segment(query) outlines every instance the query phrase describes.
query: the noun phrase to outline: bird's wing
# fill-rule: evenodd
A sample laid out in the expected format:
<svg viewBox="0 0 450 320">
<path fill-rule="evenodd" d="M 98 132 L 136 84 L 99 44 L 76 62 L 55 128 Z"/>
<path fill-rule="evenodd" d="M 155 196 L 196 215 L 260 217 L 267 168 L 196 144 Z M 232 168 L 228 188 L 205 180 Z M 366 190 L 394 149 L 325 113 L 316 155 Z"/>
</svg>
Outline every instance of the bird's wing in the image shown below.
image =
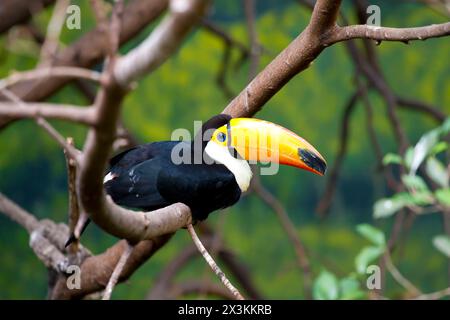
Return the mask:
<svg viewBox="0 0 450 320">
<path fill-rule="evenodd" d="M 162 197 L 157 188 L 157 179 L 159 174 L 163 168 L 166 161 L 167 155 L 176 143 L 170 142 L 160 142 L 140 146 L 126 151 L 114 157 L 110 163 L 112 164 L 104 184 L 106 191 L 117 204 L 129 207 L 150 210 L 165 206 L 171 204 Z"/>
</svg>

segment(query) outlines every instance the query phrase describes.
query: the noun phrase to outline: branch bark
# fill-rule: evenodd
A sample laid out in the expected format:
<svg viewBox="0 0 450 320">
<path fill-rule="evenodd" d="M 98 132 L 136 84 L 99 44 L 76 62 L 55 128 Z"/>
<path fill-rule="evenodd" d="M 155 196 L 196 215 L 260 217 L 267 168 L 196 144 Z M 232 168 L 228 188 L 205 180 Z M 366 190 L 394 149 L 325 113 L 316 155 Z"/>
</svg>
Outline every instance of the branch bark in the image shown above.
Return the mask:
<svg viewBox="0 0 450 320">
<path fill-rule="evenodd" d="M 32 0 L 34 1 L 26 0 L 2 0 L 0 3 L 0 34 L 5 32 L 9 30 L 13 26 L 27 22 L 31 17 L 35 13 L 55 2 L 55 0 Z"/>
<path fill-rule="evenodd" d="M 36 118 L 40 117 L 54 119 L 69 121 L 86 125 L 95 125 L 95 110 L 91 107 L 83 108 L 71 105 L 44 103 L 27 103 L 23 105 L 19 105 L 14 102 L 0 102 L 0 118 L 5 117 L 17 119 L 28 118 Z"/>
<path fill-rule="evenodd" d="M 329 39 L 328 38 L 327 43 L 331 44 L 352 39 L 362 38 L 363 39 L 370 39 L 378 41 L 400 41 L 406 43 L 415 40 L 424 40 L 432 38 L 442 37 L 450 35 L 450 22 L 447 23 L 435 24 L 427 26 L 411 28 L 394 28 L 365 25 L 354 25 L 335 28 Z"/>
</svg>

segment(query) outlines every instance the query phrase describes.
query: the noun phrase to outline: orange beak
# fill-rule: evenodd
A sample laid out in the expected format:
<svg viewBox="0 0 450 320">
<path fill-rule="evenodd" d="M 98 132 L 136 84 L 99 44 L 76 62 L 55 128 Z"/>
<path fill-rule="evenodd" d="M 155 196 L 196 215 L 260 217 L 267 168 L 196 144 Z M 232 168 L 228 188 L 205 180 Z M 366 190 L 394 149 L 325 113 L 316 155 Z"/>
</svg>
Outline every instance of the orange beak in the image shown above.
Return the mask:
<svg viewBox="0 0 450 320">
<path fill-rule="evenodd" d="M 241 157 L 249 161 L 266 162 L 275 162 L 281 164 L 297 167 L 320 175 L 324 175 L 326 170 L 326 162 L 320 153 L 309 143 L 304 139 L 287 129 L 270 122 L 251 118 L 235 118 L 230 121 L 228 125 L 222 127 L 217 130 L 232 138 L 227 140 L 228 146 L 234 148 Z"/>
</svg>

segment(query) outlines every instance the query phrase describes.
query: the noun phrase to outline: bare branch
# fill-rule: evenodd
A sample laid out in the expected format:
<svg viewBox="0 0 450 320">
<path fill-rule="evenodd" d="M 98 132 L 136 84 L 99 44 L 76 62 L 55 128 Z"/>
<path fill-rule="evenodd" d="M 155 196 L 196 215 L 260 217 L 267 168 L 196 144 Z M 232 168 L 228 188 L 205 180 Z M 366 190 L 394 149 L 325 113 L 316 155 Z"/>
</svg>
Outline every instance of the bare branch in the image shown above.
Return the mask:
<svg viewBox="0 0 450 320">
<path fill-rule="evenodd" d="M 66 14 L 66 10 L 70 3 L 70 0 L 57 0 L 57 1 L 54 7 L 52 16 L 47 26 L 47 32 L 45 40 L 41 48 L 41 63 L 51 63 L 50 59 L 52 59 L 56 54 L 58 49 L 59 43 L 59 37 L 63 26 L 65 21 Z"/>
<path fill-rule="evenodd" d="M 32 15 L 52 4 L 56 0 L 36 0 L 32 1 L 28 0 L 2 0 L 0 3 L 0 34 L 7 31 L 12 27 L 16 25 L 24 23 L 30 19 Z"/>
<path fill-rule="evenodd" d="M 206 261 L 214 272 L 219 278 L 224 285 L 233 295 L 237 300 L 244 300 L 243 296 L 239 292 L 231 283 L 213 259 L 209 254 L 203 245 L 195 232 L 194 228 L 191 224 L 187 224 L 187 229 L 194 243 Z"/>
<path fill-rule="evenodd" d="M 340 131 L 339 148 L 333 165 L 328 176 L 326 185 L 325 190 L 317 206 L 316 211 L 322 218 L 329 210 L 333 200 L 336 189 L 338 179 L 341 168 L 345 155 L 347 151 L 348 140 L 350 128 L 350 118 L 355 108 L 360 92 L 358 91 L 353 94 L 345 105 L 344 110 L 341 121 Z"/>
<path fill-rule="evenodd" d="M 102 300 L 110 300 L 111 295 L 114 288 L 124 268 L 126 263 L 130 256 L 133 250 L 134 246 L 127 242 L 127 246 L 123 252 L 111 276 L 105 289 L 104 294 Z"/>
<path fill-rule="evenodd" d="M 80 151 L 76 149 L 73 145 L 69 144 L 59 132 L 49 123 L 43 118 L 39 117 L 35 119 L 36 123 L 46 131 L 63 149 L 64 151 L 70 155 L 70 156 L 74 161 L 76 165 L 80 163 L 82 155 Z"/>
<path fill-rule="evenodd" d="M 249 77 L 249 81 L 251 81 L 257 73 L 258 71 L 259 62 L 260 58 L 261 48 L 258 41 L 258 36 L 256 27 L 255 14 L 255 0 L 244 0 L 244 10 L 246 18 L 248 34 L 250 46 L 250 60 L 249 73 L 248 71 Z"/>
<path fill-rule="evenodd" d="M 387 250 L 385 255 L 384 256 L 387 268 L 395 280 L 410 293 L 416 295 L 420 295 L 421 291 L 415 286 L 406 278 L 405 278 L 395 266 L 392 261 L 390 253 L 388 251 L 390 250 Z"/>
<path fill-rule="evenodd" d="M 153 287 L 147 295 L 146 299 L 165 299 L 169 298 L 167 295 L 174 279 L 179 271 L 192 259 L 198 256 L 199 252 L 196 246 L 193 244 L 184 248 L 183 248 L 178 256 L 169 263 L 157 277 Z M 252 299 L 262 300 L 262 296 L 252 281 L 251 275 L 247 267 L 242 262 L 237 259 L 235 254 L 230 249 L 225 247 L 223 243 L 220 243 L 217 249 L 217 254 L 219 258 L 240 285 L 240 286 L 248 295 Z M 209 249 L 214 245 L 210 234 L 208 232 L 208 237 L 204 237 L 203 242 L 204 246 Z M 206 224 L 202 223 L 202 227 Z"/>
<path fill-rule="evenodd" d="M 75 67 L 65 66 L 56 66 L 54 67 L 43 67 L 29 71 L 21 72 L 17 72 L 8 77 L 4 79 L 0 80 L 0 89 L 2 89 L 13 85 L 19 82 L 39 79 L 54 78 L 78 78 L 90 80 L 98 82 L 101 80 L 101 74 L 95 71 L 87 69 Z"/>
<path fill-rule="evenodd" d="M 11 219 L 26 229 L 30 234 L 34 230 L 38 228 L 39 224 L 38 220 L 30 213 L 20 207 L 10 200 L 4 195 L 0 192 L 0 212 L 2 212 Z"/>
<path fill-rule="evenodd" d="M 342 41 L 359 38 L 371 39 L 378 41 L 399 41 L 407 43 L 408 41 L 417 40 L 425 40 L 431 38 L 443 37 L 450 35 L 450 22 L 437 24 L 422 27 L 408 28 L 393 28 L 364 25 L 354 25 L 334 28 L 335 29 L 327 40 L 327 44 L 331 44 Z"/>
<path fill-rule="evenodd" d="M 50 299 L 79 299 L 90 293 L 97 292 L 105 288 L 117 263 L 128 245 L 126 241 L 122 240 L 117 243 L 103 253 L 95 256 L 91 256 L 85 259 L 80 266 L 81 285 L 79 290 L 71 290 L 67 287 L 66 278 L 60 278 L 55 286 Z M 171 238 L 172 234 L 168 234 L 154 239 L 142 241 L 135 245 L 134 249 L 128 259 L 118 280 L 120 282 L 127 280 L 137 269 L 165 244 Z"/>
<path fill-rule="evenodd" d="M 14 102 L 0 102 L 0 117 L 6 117 L 18 119 L 27 118 L 36 118 L 41 117 L 49 119 L 53 119 L 64 120 L 87 125 L 95 125 L 95 111 L 92 107 L 82 108 L 71 105 L 44 103 L 27 103 L 20 105 Z"/>
<path fill-rule="evenodd" d="M 63 149 L 67 151 L 74 160 L 78 163 L 80 159 L 80 152 L 70 145 L 66 143 L 66 141 L 58 131 L 52 126 L 43 118 L 39 116 L 34 117 L 35 122 L 47 132 Z M 0 89 L 0 92 L 9 99 L 22 108 L 27 108 L 27 105 L 14 94 L 10 91 L 6 89 Z"/>
<path fill-rule="evenodd" d="M 426 103 L 412 99 L 397 96 L 396 98 L 398 103 L 399 107 L 406 109 L 413 110 L 418 112 L 422 112 L 429 115 L 435 119 L 436 121 L 441 122 L 445 121 L 446 117 L 445 113 L 434 107 Z"/>
<path fill-rule="evenodd" d="M 195 25 L 206 9 L 207 1 L 199 0 L 170 0 L 170 13 L 152 33 L 148 38 L 137 47 L 129 52 L 126 56 L 120 57 L 115 66 L 114 72 L 114 76 L 117 82 L 124 88 L 133 81 L 152 71 L 158 67 L 178 48 L 180 43 Z"/>
</svg>

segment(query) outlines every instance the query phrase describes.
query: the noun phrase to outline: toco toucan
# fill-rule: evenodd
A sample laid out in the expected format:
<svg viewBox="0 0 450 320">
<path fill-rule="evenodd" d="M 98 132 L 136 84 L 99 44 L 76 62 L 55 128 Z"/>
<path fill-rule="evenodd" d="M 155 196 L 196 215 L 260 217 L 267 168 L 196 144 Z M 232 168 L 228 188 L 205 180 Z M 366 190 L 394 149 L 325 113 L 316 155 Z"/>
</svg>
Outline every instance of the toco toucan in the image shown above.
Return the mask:
<svg viewBox="0 0 450 320">
<path fill-rule="evenodd" d="M 294 133 L 280 126 L 266 121 L 250 118 L 232 118 L 228 115 L 220 114 L 205 122 L 192 141 L 164 141 L 140 145 L 117 155 L 110 160 L 110 167 L 104 178 L 105 191 L 118 205 L 148 211 L 164 207 L 180 201 L 190 207 L 194 221 L 206 219 L 211 212 L 234 205 L 248 188 L 252 177 L 252 172 L 248 161 L 271 162 L 293 166 L 321 175 L 326 172 L 326 162 L 317 150 L 305 140 Z M 66 245 L 76 239 L 73 234 Z"/>
</svg>

